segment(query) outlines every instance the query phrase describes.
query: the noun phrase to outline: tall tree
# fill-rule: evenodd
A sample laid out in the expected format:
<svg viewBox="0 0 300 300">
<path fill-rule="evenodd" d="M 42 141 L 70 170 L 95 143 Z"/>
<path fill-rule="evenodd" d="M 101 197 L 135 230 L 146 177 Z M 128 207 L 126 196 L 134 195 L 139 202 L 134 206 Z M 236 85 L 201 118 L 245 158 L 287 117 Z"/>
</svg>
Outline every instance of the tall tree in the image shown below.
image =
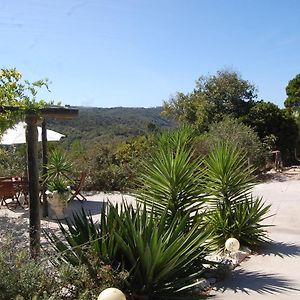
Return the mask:
<svg viewBox="0 0 300 300">
<path fill-rule="evenodd" d="M 201 130 L 206 130 L 208 125 L 213 122 L 217 122 L 223 119 L 224 116 L 239 117 L 245 115 L 253 104 L 253 100 L 257 97 L 257 90 L 255 86 L 248 81 L 241 78 L 241 76 L 236 72 L 229 70 L 219 70 L 216 75 L 208 76 L 202 76 L 197 80 L 195 89 L 189 94 L 179 93 L 168 101 L 164 101 L 163 108 L 163 114 L 180 122 L 194 125 Z"/>
<path fill-rule="evenodd" d="M 298 111 L 298 110 L 300 106 L 300 74 L 298 74 L 291 80 L 289 82 L 286 88 L 286 93 L 288 97 L 287 98 L 284 103 L 285 107 L 291 111 L 294 112 Z"/>
</svg>

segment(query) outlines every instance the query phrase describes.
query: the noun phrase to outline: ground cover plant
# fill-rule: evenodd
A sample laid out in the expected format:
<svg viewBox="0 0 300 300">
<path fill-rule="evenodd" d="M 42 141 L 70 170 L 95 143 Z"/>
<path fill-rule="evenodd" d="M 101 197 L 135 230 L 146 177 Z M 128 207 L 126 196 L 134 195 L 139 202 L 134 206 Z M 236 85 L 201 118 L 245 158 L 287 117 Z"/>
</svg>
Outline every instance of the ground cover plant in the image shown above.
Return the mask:
<svg viewBox="0 0 300 300">
<path fill-rule="evenodd" d="M 7 234 L 1 235 L 0 246 L 0 274 L 1 278 L 0 287 L 0 299 L 3 300 L 62 300 L 66 299 L 75 300 L 83 300 L 96 299 L 100 292 L 105 288 L 111 286 L 122 287 L 123 278 L 123 274 L 113 271 L 109 266 L 101 265 L 98 270 L 99 282 L 95 283 L 89 274 L 86 265 L 81 265 L 73 266 L 69 264 L 52 265 L 57 257 L 44 252 L 40 258 L 35 260 L 30 259 L 28 250 L 26 245 L 20 245 L 20 243 L 12 234 Z"/>
</svg>

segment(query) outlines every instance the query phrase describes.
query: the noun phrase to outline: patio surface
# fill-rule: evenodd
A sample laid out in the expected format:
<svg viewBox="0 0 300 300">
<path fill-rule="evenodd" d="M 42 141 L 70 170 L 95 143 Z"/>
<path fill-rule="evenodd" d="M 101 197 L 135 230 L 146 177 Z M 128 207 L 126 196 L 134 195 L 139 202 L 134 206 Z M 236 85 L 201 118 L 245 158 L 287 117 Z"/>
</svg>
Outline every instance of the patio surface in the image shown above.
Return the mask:
<svg viewBox="0 0 300 300">
<path fill-rule="evenodd" d="M 282 176 L 279 180 L 274 181 L 257 185 L 254 189 L 254 195 L 263 196 L 267 203 L 272 203 L 271 213 L 276 214 L 265 222 L 276 226 L 269 228 L 270 237 L 273 241 L 270 245 L 266 246 L 259 255 L 252 255 L 247 261 L 243 261 L 240 266 L 236 268 L 228 279 L 219 283 L 212 293 L 215 297 L 212 299 L 233 300 L 246 299 L 265 300 L 269 299 L 292 300 L 300 299 L 300 198 L 300 181 Z"/>
</svg>

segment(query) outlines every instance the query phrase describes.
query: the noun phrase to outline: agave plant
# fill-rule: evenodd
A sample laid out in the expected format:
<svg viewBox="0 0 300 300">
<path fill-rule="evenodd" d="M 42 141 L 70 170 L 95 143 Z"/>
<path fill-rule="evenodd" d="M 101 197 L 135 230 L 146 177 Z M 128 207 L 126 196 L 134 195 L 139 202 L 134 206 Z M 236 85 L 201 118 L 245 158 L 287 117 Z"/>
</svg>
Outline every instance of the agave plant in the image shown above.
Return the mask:
<svg viewBox="0 0 300 300">
<path fill-rule="evenodd" d="M 130 273 L 127 279 L 128 294 L 131 299 L 173 299 L 177 298 L 188 299 L 187 295 L 202 273 L 205 251 L 205 243 L 208 235 L 206 231 L 200 231 L 196 224 L 187 233 L 184 229 L 189 218 L 188 214 L 180 218 L 174 218 L 170 224 L 167 220 L 167 210 L 161 215 L 156 214 L 153 208 L 150 212 L 145 206 L 137 205 L 136 209 L 128 205 L 120 207 L 115 207 L 108 205 L 107 209 L 101 212 L 101 222 L 98 228 L 93 222 L 91 217 L 87 217 L 83 212 L 75 216 L 73 221 L 67 223 L 68 229 L 61 228 L 66 241 L 64 241 L 54 234 L 49 236 L 56 250 L 61 253 L 61 259 L 72 264 L 87 264 L 91 275 L 97 277 L 97 270 L 103 261 L 111 264 L 114 268 L 122 267 Z M 90 257 L 91 252 L 94 259 Z"/>
<path fill-rule="evenodd" d="M 240 150 L 228 145 L 224 144 L 218 146 L 208 157 L 205 162 L 206 166 L 206 174 L 207 192 L 210 197 L 210 210 L 206 215 L 206 221 L 207 227 L 212 233 L 210 245 L 213 250 L 217 250 L 224 249 L 225 241 L 231 237 L 235 237 L 244 245 L 250 246 L 262 243 L 268 240 L 267 235 L 266 227 L 271 226 L 262 223 L 268 216 L 270 205 L 266 205 L 261 198 L 254 198 L 251 194 L 251 190 L 255 183 L 253 175 L 253 168 L 249 165 L 245 156 Z"/>
<path fill-rule="evenodd" d="M 202 185 L 203 172 L 201 166 L 203 163 L 202 159 L 193 157 L 193 152 L 191 144 L 193 137 L 191 130 L 186 128 L 174 132 L 164 133 L 159 136 L 157 149 L 152 154 L 150 160 L 146 161 L 140 179 L 140 184 L 141 188 L 135 195 L 140 202 L 145 203 L 161 215 L 167 210 L 168 220 L 172 221 L 175 216 L 183 216 L 188 213 L 192 216 L 201 208 L 205 200 Z"/>
</svg>

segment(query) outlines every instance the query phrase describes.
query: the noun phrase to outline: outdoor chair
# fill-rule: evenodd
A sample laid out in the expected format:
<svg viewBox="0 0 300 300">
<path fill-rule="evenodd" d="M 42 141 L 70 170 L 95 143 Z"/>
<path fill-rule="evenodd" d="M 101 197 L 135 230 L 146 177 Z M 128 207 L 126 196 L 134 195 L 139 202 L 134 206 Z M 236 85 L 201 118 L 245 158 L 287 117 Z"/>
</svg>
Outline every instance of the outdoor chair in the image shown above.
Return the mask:
<svg viewBox="0 0 300 300">
<path fill-rule="evenodd" d="M 85 181 L 87 175 L 86 172 L 82 172 L 79 180 L 77 180 L 75 184 L 72 186 L 71 187 L 71 195 L 72 195 L 69 200 L 70 201 L 77 199 L 82 202 L 83 201 L 87 201 L 86 197 L 83 195 L 82 195 L 81 191 L 84 185 Z"/>
<path fill-rule="evenodd" d="M 13 181 L 10 179 L 11 180 L 0 181 L 0 202 L 1 200 L 0 206 L 2 206 L 4 204 L 9 208 L 7 201 L 7 200 L 11 199 L 13 203 L 14 199 L 20 206 L 20 203 L 17 196 L 18 191 L 16 189 Z"/>
</svg>

